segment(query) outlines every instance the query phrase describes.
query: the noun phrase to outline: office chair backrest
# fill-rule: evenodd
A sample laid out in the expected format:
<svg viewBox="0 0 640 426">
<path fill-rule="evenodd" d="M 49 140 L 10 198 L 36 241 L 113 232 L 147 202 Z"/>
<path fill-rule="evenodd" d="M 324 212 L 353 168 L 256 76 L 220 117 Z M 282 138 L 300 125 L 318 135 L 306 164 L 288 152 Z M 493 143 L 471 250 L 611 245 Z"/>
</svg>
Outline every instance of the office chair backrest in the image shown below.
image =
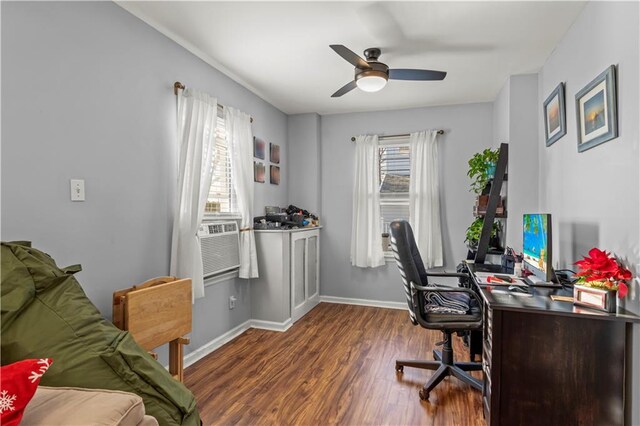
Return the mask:
<svg viewBox="0 0 640 426">
<path fill-rule="evenodd" d="M 420 307 L 417 293 L 411 289 L 410 283 L 413 282 L 418 285 L 428 285 L 426 274 L 426 270 L 417 247 L 411 226 L 407 221 L 402 220 L 400 221 L 393 221 L 390 226 L 391 234 L 391 245 L 402 279 L 409 309 L 411 322 L 416 326 L 418 323 L 416 316 Z"/>
</svg>

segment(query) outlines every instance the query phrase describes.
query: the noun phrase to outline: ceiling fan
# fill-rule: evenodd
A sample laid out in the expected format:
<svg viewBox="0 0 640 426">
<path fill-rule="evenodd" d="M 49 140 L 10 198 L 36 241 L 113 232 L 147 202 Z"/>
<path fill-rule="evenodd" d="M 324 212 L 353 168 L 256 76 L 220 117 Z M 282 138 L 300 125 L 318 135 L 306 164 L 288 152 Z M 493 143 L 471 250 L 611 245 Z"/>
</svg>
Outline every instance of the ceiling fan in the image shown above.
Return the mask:
<svg viewBox="0 0 640 426">
<path fill-rule="evenodd" d="M 447 73 L 442 71 L 411 69 L 391 69 L 385 64 L 378 61 L 381 51 L 379 48 L 369 48 L 364 51 L 365 60 L 355 53 L 343 45 L 329 45 L 335 52 L 351 64 L 355 66 L 355 76 L 354 80 L 346 84 L 332 95 L 332 97 L 339 97 L 349 92 L 357 87 L 362 90 L 368 92 L 375 92 L 381 90 L 386 84 L 388 79 L 401 80 L 415 80 L 420 81 L 443 80 Z"/>
</svg>

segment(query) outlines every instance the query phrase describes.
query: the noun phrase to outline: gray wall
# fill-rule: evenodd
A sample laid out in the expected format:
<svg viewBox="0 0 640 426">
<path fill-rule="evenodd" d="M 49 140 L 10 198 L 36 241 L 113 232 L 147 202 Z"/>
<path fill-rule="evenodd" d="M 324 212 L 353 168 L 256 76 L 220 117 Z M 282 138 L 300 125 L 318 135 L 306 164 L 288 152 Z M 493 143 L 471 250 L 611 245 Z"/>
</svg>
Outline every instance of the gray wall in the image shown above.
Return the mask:
<svg viewBox="0 0 640 426">
<path fill-rule="evenodd" d="M 311 212 L 319 214 L 321 210 L 320 141 L 320 127 L 321 117 L 315 113 L 291 115 L 287 118 L 290 159 L 296 159 L 289 164 L 289 187 L 288 202 Z"/>
<path fill-rule="evenodd" d="M 506 245 L 521 250 L 522 246 L 522 219 L 524 213 L 534 213 L 539 211 L 538 200 L 538 175 L 539 171 L 538 152 L 538 114 L 540 109 L 538 99 L 538 75 L 534 74 L 510 76 L 509 81 L 509 110 L 508 114 L 509 138 L 509 152 L 507 208 L 508 216 L 506 222 Z"/>
<path fill-rule="evenodd" d="M 529 74 L 527 75 L 514 75 L 509 77 L 493 103 L 493 123 L 494 147 L 504 142 L 509 144 L 508 180 L 503 188 L 502 195 L 506 196 L 507 220 L 500 220 L 505 226 L 505 237 L 503 243 L 521 252 L 522 246 L 522 215 L 539 211 L 538 204 L 538 113 L 539 109 L 538 94 L 538 74 Z M 496 256 L 493 261 L 500 261 Z"/>
<path fill-rule="evenodd" d="M 493 103 L 493 140 L 496 147 L 501 143 L 510 141 L 509 126 L 510 85 L 511 86 L 509 77 Z"/>
<path fill-rule="evenodd" d="M 635 270 L 636 277 L 640 272 L 640 235 L 639 109 L 639 50 L 639 4 L 635 2 L 589 2 L 545 64 L 539 76 L 539 98 L 541 103 L 561 81 L 566 83 L 567 134 L 547 149 L 544 145 L 543 118 L 539 119 L 540 185 L 540 207 L 554 215 L 554 226 L 558 231 L 554 240 L 554 254 L 561 267 L 569 266 L 590 248 L 595 246 L 612 251 L 626 260 Z M 575 94 L 611 64 L 618 64 L 618 103 L 619 137 L 582 153 L 577 153 Z M 640 425 L 640 328 L 634 325 L 634 334 L 631 397 L 633 410 L 631 424 Z M 636 278 L 625 306 L 640 314 L 640 287 Z"/>
<path fill-rule="evenodd" d="M 281 145 L 281 157 L 287 159 L 286 115 L 208 65 L 113 3 L 107 2 L 76 2 L 60 3 L 2 2 L 2 240 L 32 240 L 35 246 L 49 253 L 62 265 L 81 263 L 84 269 L 78 276 L 88 296 L 108 319 L 111 315 L 111 296 L 114 291 L 169 272 L 169 265 L 175 173 L 175 98 L 171 87 L 176 80 L 217 96 L 221 103 L 239 108 L 254 116 L 254 134 Z M 249 284 L 244 280 L 233 280 L 206 288 L 206 297 L 197 301 L 194 308 L 194 329 L 187 353 L 250 318 Z M 256 184 L 255 211 L 260 212 L 264 204 L 287 204 L 287 179 L 285 162 L 281 185 Z M 72 203 L 69 198 L 69 178 L 83 178 L 86 182 L 86 203 Z M 233 293 L 239 300 L 234 311 L 228 310 L 228 297 Z"/>
<path fill-rule="evenodd" d="M 467 255 L 464 243 L 466 229 L 472 220 L 473 194 L 469 192 L 469 180 L 466 175 L 468 159 L 476 152 L 492 145 L 492 103 L 461 105 L 377 112 L 330 115 L 321 116 L 321 165 L 323 222 L 326 227 L 322 232 L 321 257 L 321 295 L 388 301 L 404 301 L 398 270 L 393 262 L 376 269 L 355 268 L 350 265 L 350 248 L 354 147 L 350 137 L 360 134 L 387 134 L 406 133 L 429 128 L 444 129 L 447 133 L 439 137 L 441 200 L 445 266 L 451 270 Z"/>
</svg>

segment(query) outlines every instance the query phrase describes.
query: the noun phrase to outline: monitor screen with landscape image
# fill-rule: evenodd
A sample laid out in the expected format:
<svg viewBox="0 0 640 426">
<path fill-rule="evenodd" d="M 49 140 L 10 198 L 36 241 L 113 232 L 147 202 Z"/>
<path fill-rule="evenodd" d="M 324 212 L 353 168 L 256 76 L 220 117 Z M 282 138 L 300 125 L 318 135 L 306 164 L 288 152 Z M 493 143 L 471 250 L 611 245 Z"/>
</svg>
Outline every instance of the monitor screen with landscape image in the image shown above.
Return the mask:
<svg viewBox="0 0 640 426">
<path fill-rule="evenodd" d="M 523 244 L 524 266 L 540 279 L 548 282 L 552 281 L 551 252 L 552 248 L 551 243 L 551 214 L 524 214 L 523 219 Z"/>
</svg>

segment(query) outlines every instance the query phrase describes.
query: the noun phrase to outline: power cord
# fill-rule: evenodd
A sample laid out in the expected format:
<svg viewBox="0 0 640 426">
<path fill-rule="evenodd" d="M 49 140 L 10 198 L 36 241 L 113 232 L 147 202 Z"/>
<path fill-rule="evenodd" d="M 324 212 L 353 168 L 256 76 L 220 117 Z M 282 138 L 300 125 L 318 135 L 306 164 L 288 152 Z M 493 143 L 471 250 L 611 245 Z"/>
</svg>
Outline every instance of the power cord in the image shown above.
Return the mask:
<svg viewBox="0 0 640 426">
<path fill-rule="evenodd" d="M 572 270 L 568 269 L 560 269 L 555 271 L 555 274 L 560 284 L 565 288 L 569 288 L 569 289 L 573 288 L 574 283 L 579 279 L 575 277 L 576 272 Z"/>
</svg>

